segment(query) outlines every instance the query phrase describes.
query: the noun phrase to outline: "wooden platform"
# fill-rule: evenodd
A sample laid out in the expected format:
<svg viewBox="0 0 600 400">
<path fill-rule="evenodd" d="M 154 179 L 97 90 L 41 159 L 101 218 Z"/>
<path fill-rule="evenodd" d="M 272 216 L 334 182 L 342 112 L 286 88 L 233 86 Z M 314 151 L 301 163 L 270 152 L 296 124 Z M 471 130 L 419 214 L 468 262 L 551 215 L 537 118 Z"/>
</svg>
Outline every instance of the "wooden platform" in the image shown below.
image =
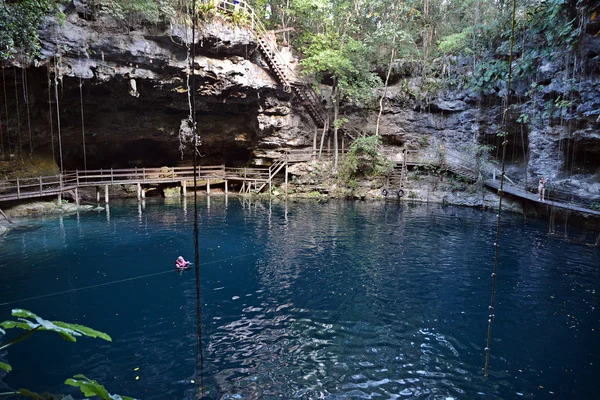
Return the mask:
<svg viewBox="0 0 600 400">
<path fill-rule="evenodd" d="M 519 188 L 513 187 L 515 186 L 505 184 L 503 189 L 505 193 L 537 203 L 549 206 L 586 214 L 600 216 L 600 211 L 589 209 L 576 204 L 547 200 L 543 202 L 539 200 L 539 196 Z M 500 189 L 500 182 L 496 180 L 487 180 L 483 183 L 488 187 L 498 190 Z"/>
</svg>

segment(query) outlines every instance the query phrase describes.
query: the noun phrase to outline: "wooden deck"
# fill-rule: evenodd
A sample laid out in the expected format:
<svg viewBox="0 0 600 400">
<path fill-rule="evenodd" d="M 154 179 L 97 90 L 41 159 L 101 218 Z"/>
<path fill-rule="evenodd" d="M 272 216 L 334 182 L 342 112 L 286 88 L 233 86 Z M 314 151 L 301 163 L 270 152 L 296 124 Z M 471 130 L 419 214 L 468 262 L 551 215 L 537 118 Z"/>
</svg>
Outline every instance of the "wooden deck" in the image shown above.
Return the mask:
<svg viewBox="0 0 600 400">
<path fill-rule="evenodd" d="M 190 186 L 194 179 L 194 167 L 162 167 L 154 168 L 107 169 L 66 171 L 62 174 L 51 176 L 44 176 L 6 180 L 0 180 L 0 202 L 51 196 L 86 187 L 103 187 L 115 185 L 138 185 L 138 190 L 141 185 L 153 185 L 173 183 L 177 183 L 185 187 Z M 242 182 L 241 192 L 259 192 L 265 187 L 272 184 L 274 177 L 284 168 L 293 163 L 310 161 L 316 154 L 311 150 L 288 150 L 269 167 L 239 168 L 227 167 L 223 165 L 213 166 L 199 166 L 196 175 L 199 186 L 205 186 L 209 187 L 210 183 L 229 182 Z M 330 157 L 330 153 L 323 156 Z"/>
<path fill-rule="evenodd" d="M 0 181 L 0 202 L 52 196 L 86 187 L 105 187 L 108 201 L 108 185 L 138 185 L 138 199 L 140 195 L 140 186 L 145 186 L 172 183 L 180 184 L 184 189 L 194 180 L 194 167 L 162 167 L 155 168 L 109 169 L 68 171 L 61 175 L 17 179 Z M 259 192 L 267 186 L 271 187 L 274 178 L 285 168 L 287 181 L 287 167 L 293 163 L 309 161 L 317 156 L 312 150 L 296 150 L 286 152 L 269 167 L 259 168 L 231 168 L 223 165 L 198 167 L 196 177 L 199 186 L 207 186 L 207 192 L 211 182 L 216 183 L 225 182 L 227 191 L 227 181 L 242 182 L 241 193 Z M 503 189 L 506 194 L 544 205 L 589 215 L 600 216 L 600 211 L 591 209 L 588 204 L 575 201 L 565 201 L 555 198 L 551 198 L 544 202 L 538 201 L 538 195 L 525 190 L 508 178 Z M 474 171 L 448 158 L 441 167 L 472 181 L 477 179 Z M 437 159 L 421 155 L 414 151 L 405 153 L 406 159 L 405 164 L 413 166 L 436 165 L 440 163 Z M 498 191 L 501 183 L 495 179 L 484 179 L 482 184 Z M 328 152 L 324 157 L 332 157 Z M 491 176 L 496 177 L 494 171 Z"/>
<path fill-rule="evenodd" d="M 0 181 L 0 202 L 58 195 L 64 192 L 86 187 L 96 187 L 118 185 L 153 185 L 169 183 L 178 183 L 188 187 L 194 179 L 194 167 L 163 167 L 161 168 L 107 169 L 67 171 L 63 174 L 52 176 L 44 176 Z M 198 167 L 196 179 L 203 186 L 211 182 L 226 181 L 251 182 L 256 185 L 268 182 L 270 178 L 269 168 L 230 168 L 222 166 L 204 166 Z"/>
<path fill-rule="evenodd" d="M 505 184 L 503 188 L 504 192 L 513 196 L 528 200 L 537 203 L 566 210 L 582 213 L 584 214 L 600 216 L 600 211 L 589 209 L 577 203 L 573 203 L 549 200 L 543 202 L 539 200 L 539 196 L 509 184 Z M 489 187 L 498 190 L 500 189 L 500 182 L 496 180 L 485 180 L 484 184 Z"/>
</svg>

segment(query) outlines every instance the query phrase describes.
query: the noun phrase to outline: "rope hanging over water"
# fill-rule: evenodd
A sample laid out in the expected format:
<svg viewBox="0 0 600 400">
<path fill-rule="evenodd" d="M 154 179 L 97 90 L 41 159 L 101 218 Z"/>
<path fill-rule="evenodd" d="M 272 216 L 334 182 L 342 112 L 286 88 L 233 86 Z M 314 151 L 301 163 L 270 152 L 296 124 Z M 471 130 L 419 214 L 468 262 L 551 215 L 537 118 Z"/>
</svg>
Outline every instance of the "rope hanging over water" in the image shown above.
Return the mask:
<svg viewBox="0 0 600 400">
<path fill-rule="evenodd" d="M 66 290 L 47 294 L 24 298 L 7 302 L 0 303 L 0 306 L 3 306 L 21 303 L 27 301 L 35 300 L 65 294 L 111 285 L 126 282 L 157 276 L 174 272 L 178 272 L 171 268 L 168 270 L 154 273 L 146 274 L 98 284 Z M 263 252 L 252 252 L 254 253 L 249 253 L 214 261 L 206 262 L 205 265 L 217 264 L 220 263 L 259 254 Z"/>
<path fill-rule="evenodd" d="M 196 295 L 197 343 L 196 370 L 196 380 L 199 384 L 199 398 L 204 399 L 204 379 L 203 375 L 204 359 L 202 345 L 202 322 L 201 301 L 200 268 L 199 236 L 198 207 L 197 185 L 198 167 L 198 139 L 196 122 L 195 89 L 195 71 L 194 66 L 196 51 L 195 41 L 197 20 L 196 7 L 196 0 L 192 0 L 192 30 L 191 57 L 189 67 L 192 75 L 191 86 L 191 95 L 190 114 L 192 125 L 193 143 L 194 149 L 193 154 L 194 176 L 194 249 Z"/>
<path fill-rule="evenodd" d="M 19 103 L 18 99 L 19 95 L 18 94 L 18 90 L 17 75 L 16 66 L 13 66 L 14 79 L 15 91 L 16 115 L 17 117 L 17 128 L 19 148 L 18 150 L 19 156 L 21 159 L 21 161 L 23 161 L 22 152 L 22 140 L 21 131 Z"/>
<path fill-rule="evenodd" d="M 3 61 L 2 66 L 2 73 L 3 91 L 5 111 L 5 115 L 7 130 L 7 148 L 10 155 L 11 147 L 10 130 L 8 124 L 9 115 L 8 108 L 8 102 L 6 90 L 6 89 L 5 66 Z"/>
<path fill-rule="evenodd" d="M 498 192 L 499 196 L 499 203 L 497 219 L 497 228 L 494 245 L 495 249 L 494 266 L 492 276 L 492 290 L 489 311 L 487 338 L 487 345 L 485 349 L 485 360 L 484 377 L 488 377 L 490 351 L 491 343 L 491 331 L 494 318 L 494 311 L 498 261 L 499 261 L 499 244 L 501 221 L 502 204 L 504 191 L 503 190 L 505 175 L 505 166 L 506 150 L 508 142 L 507 138 L 508 134 L 508 123 L 510 99 L 510 93 L 512 74 L 512 65 L 515 30 L 516 0 L 513 0 L 513 4 L 511 24 L 510 52 L 508 70 L 507 86 L 504 115 L 504 131 L 501 135 L 504 139 L 502 143 L 502 156 L 501 171 L 500 188 Z"/>
<path fill-rule="evenodd" d="M 62 143 L 61 132 L 60 115 L 60 111 L 58 91 L 59 64 L 57 62 L 56 55 L 54 56 L 55 72 L 54 83 L 55 91 L 55 95 L 57 118 L 57 128 L 59 147 L 60 174 L 62 174 L 63 170 L 63 164 Z"/>
<path fill-rule="evenodd" d="M 84 164 L 84 169 L 87 170 L 87 164 L 86 147 L 85 136 L 84 119 L 83 98 L 82 85 L 82 81 L 81 72 L 80 73 L 79 80 L 80 101 L 81 107 L 81 115 L 82 137 L 83 154 Z M 79 54 L 79 59 L 80 71 L 83 71 L 82 70 L 81 65 L 81 54 Z"/>
<path fill-rule="evenodd" d="M 47 66 L 47 71 L 48 93 L 48 98 L 49 114 L 48 114 L 50 129 L 51 139 L 52 159 L 54 164 L 56 164 L 56 160 L 54 144 L 54 138 L 52 110 L 51 87 L 52 87 L 51 83 L 50 70 L 51 61 L 49 59 Z"/>
<path fill-rule="evenodd" d="M 29 100 L 29 95 L 27 75 L 27 69 L 25 64 L 22 69 L 22 82 L 24 98 L 24 101 L 26 105 L 27 116 L 28 130 L 29 138 L 30 156 L 32 156 L 33 152 L 32 132 L 31 125 L 30 113 Z M 25 63 L 24 57 L 22 53 L 23 62 Z"/>
</svg>

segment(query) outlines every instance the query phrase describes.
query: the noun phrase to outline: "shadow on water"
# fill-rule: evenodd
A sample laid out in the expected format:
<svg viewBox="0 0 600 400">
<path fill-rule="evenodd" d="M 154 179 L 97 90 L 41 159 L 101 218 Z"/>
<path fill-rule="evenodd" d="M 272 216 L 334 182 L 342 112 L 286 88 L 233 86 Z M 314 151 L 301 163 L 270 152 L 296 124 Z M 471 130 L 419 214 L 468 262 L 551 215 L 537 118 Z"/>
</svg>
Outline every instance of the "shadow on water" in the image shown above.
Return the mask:
<svg viewBox="0 0 600 400">
<path fill-rule="evenodd" d="M 199 215 L 202 275 L 203 341 L 207 398 L 221 399 L 478 398 L 589 397 L 595 393 L 600 361 L 598 294 L 600 283 L 600 250 L 546 236 L 544 224 L 509 215 L 503 218 L 496 316 L 493 332 L 491 378 L 482 378 L 496 221 L 495 214 L 457 207 L 383 202 L 286 202 L 222 196 L 201 199 Z M 102 382 L 110 391 L 143 399 L 194 398 L 196 333 L 194 273 L 175 273 L 173 263 L 178 254 L 193 259 L 193 203 L 187 198 L 112 203 L 108 212 L 44 220 L 39 229 L 12 233 L 0 252 L 0 313 L 7 318 L 11 307 L 28 308 L 44 317 L 81 323 L 107 332 L 115 339 L 112 344 L 83 339 L 72 345 L 50 335 L 40 335 L 0 356 L 15 368 L 3 381 L 10 386 L 64 392 L 61 382 L 79 372 Z M 9 262 L 19 258 L 19 266 Z"/>
</svg>

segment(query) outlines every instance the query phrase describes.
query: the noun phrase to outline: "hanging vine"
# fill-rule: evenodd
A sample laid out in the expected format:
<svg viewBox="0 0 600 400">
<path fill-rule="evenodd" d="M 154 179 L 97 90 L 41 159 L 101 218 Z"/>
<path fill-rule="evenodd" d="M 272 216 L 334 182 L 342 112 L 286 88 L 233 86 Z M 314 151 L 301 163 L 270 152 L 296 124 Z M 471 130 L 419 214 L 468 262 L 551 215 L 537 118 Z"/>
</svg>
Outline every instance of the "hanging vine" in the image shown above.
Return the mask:
<svg viewBox="0 0 600 400">
<path fill-rule="evenodd" d="M 504 191 L 506 150 L 508 143 L 507 137 L 508 135 L 508 115 L 510 103 L 510 96 L 512 73 L 512 65 L 515 31 L 516 0 L 513 0 L 510 46 L 507 84 L 504 114 L 504 133 L 497 135 L 503 138 L 502 145 L 502 151 L 501 174 L 499 194 L 499 204 L 497 218 L 497 228 L 494 245 L 495 249 L 494 266 L 492 276 L 492 290 L 489 311 L 487 338 L 487 345 L 485 349 L 485 359 L 484 376 L 488 377 L 489 364 L 491 341 L 491 329 L 495 316 L 494 312 L 497 277 L 497 270 L 499 259 L 499 245 L 501 221 L 502 206 Z"/>
<path fill-rule="evenodd" d="M 19 146 L 18 151 L 19 156 L 21 159 L 21 161 L 23 161 L 22 152 L 22 137 L 21 132 L 19 106 L 18 95 L 18 91 L 17 74 L 16 67 L 13 67 L 14 76 L 15 94 L 16 107 L 17 125 L 17 130 Z"/>
</svg>

